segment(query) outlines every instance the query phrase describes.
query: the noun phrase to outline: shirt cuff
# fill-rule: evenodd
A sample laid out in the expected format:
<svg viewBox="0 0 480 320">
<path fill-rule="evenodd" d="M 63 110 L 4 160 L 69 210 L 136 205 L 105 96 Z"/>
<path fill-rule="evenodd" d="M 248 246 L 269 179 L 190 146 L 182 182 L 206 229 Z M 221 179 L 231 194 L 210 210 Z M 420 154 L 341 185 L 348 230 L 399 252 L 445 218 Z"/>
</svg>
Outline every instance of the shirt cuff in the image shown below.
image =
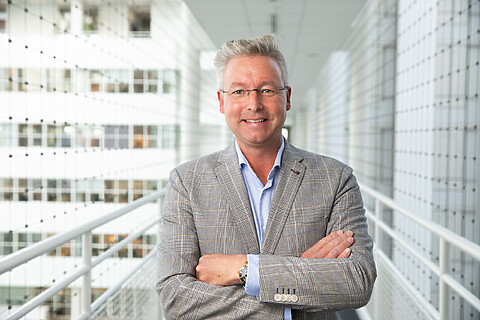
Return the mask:
<svg viewBox="0 0 480 320">
<path fill-rule="evenodd" d="M 260 295 L 259 278 L 259 255 L 247 254 L 248 267 L 247 274 L 247 278 L 245 286 L 246 293 L 249 295 L 258 297 Z"/>
</svg>

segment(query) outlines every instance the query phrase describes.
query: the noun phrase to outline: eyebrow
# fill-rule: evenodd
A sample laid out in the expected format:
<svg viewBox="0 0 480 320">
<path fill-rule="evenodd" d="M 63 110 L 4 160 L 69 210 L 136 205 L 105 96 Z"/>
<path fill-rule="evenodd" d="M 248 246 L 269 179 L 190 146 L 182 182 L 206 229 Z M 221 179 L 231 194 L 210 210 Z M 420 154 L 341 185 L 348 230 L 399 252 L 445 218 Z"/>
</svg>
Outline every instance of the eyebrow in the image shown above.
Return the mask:
<svg viewBox="0 0 480 320">
<path fill-rule="evenodd" d="M 246 87 L 245 83 L 243 82 L 234 82 L 230 84 L 230 88 L 235 86 Z M 267 81 L 264 82 L 263 81 L 259 87 L 262 87 L 268 85 L 272 86 L 276 86 L 273 82 Z"/>
</svg>

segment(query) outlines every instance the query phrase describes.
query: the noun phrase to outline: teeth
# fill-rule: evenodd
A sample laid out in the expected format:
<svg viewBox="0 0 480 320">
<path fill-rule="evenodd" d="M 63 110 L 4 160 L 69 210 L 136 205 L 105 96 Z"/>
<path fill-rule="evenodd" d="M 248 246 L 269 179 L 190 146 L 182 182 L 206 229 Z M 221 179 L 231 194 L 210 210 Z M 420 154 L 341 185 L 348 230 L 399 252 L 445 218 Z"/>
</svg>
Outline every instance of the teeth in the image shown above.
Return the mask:
<svg viewBox="0 0 480 320">
<path fill-rule="evenodd" d="M 245 120 L 246 122 L 251 123 L 256 123 L 263 122 L 266 120 L 264 119 L 260 119 L 256 120 Z"/>
</svg>

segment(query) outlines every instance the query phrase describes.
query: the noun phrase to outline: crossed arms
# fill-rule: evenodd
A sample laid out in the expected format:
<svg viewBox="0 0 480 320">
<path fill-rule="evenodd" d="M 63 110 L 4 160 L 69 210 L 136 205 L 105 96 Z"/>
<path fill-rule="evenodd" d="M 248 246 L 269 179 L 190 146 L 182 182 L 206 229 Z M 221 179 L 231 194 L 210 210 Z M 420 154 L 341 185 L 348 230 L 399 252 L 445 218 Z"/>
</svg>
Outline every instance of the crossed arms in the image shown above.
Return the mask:
<svg viewBox="0 0 480 320">
<path fill-rule="evenodd" d="M 247 259 L 246 255 L 209 254 L 200 257 L 199 262 L 195 269 L 196 271 L 196 278 L 201 281 L 220 286 L 235 285 L 240 284 L 238 271 Z M 345 232 L 338 230 L 320 240 L 313 246 L 306 251 L 300 256 L 303 258 L 348 258 L 350 254 L 350 247 L 353 242 L 353 233 L 350 231 Z"/>
<path fill-rule="evenodd" d="M 237 271 L 246 260 L 245 249 L 241 244 L 241 236 L 232 218 L 234 210 L 221 206 L 222 199 L 210 199 L 192 184 L 191 172 L 174 170 L 171 175 L 165 201 L 159 248 L 159 271 L 157 289 L 166 318 L 203 318 L 207 319 L 248 318 L 282 319 L 284 307 L 310 312 L 360 307 L 368 302 L 376 275 L 373 261 L 371 240 L 366 230 L 366 223 L 358 187 L 351 173 L 345 170 L 324 232 L 329 236 L 307 247 L 297 254 L 280 253 L 274 255 L 260 254 L 260 297 L 247 295 L 244 288 L 240 286 Z M 299 298 L 297 303 L 276 301 L 274 297 L 279 288 L 295 288 Z M 198 206 L 199 199 L 212 202 L 206 209 Z M 338 235 L 333 230 L 352 230 Z M 221 213 L 212 209 L 220 206 Z M 293 234 L 298 243 L 304 243 Z M 214 220 L 206 224 L 207 218 Z M 352 244 L 352 231 L 355 239 Z M 309 235 L 303 235 L 307 240 Z"/>
</svg>

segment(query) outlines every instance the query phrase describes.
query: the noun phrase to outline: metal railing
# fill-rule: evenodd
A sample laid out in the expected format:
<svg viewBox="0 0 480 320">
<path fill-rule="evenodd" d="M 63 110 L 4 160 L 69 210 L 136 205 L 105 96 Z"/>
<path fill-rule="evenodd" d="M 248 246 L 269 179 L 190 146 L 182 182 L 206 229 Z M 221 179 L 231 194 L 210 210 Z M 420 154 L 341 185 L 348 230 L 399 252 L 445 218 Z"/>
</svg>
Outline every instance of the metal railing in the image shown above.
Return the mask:
<svg viewBox="0 0 480 320">
<path fill-rule="evenodd" d="M 7 272 L 21 265 L 54 249 L 79 236 L 82 236 L 83 246 L 82 254 L 83 258 L 83 265 L 78 270 L 71 274 L 61 281 L 53 285 L 24 304 L 6 317 L 7 320 L 19 319 L 34 309 L 40 306 L 61 290 L 66 288 L 73 282 L 83 276 L 82 299 L 82 314 L 80 319 L 89 319 L 91 314 L 102 305 L 115 291 L 111 289 L 103 293 L 96 301 L 92 303 L 91 271 L 102 262 L 111 257 L 160 222 L 160 215 L 150 223 L 113 246 L 94 259 L 92 261 L 92 230 L 121 217 L 130 212 L 146 204 L 154 201 L 158 201 L 161 208 L 161 198 L 165 195 L 165 190 L 159 190 L 149 195 L 139 199 L 124 207 L 72 229 L 56 235 L 4 257 L 0 262 L 0 274 Z M 144 257 L 145 261 L 138 266 L 128 274 L 133 274 L 136 270 L 142 267 L 143 263 L 155 256 L 155 252 L 151 253 Z M 118 288 L 125 281 L 122 279 L 113 287 Z"/>
<path fill-rule="evenodd" d="M 449 319 L 449 291 L 452 290 L 468 302 L 476 309 L 480 312 L 480 299 L 459 282 L 449 273 L 450 255 L 450 247 L 452 246 L 475 259 L 476 261 L 480 261 L 480 246 L 442 226 L 435 222 L 421 218 L 397 204 L 394 200 L 366 186 L 361 185 L 361 190 L 364 195 L 368 195 L 375 200 L 374 213 L 367 210 L 367 216 L 369 223 L 374 223 L 375 235 L 375 254 L 381 259 L 382 263 L 387 264 L 387 268 L 395 274 L 396 279 L 403 281 L 403 285 L 405 289 L 412 297 L 432 318 L 436 319 L 445 320 Z M 412 254 L 417 259 L 421 262 L 439 278 L 439 310 L 416 290 L 409 281 L 407 281 L 398 268 L 383 250 L 382 238 L 379 232 L 384 232 Z M 393 229 L 382 219 L 384 207 L 388 207 L 396 213 L 408 218 L 417 224 L 429 231 L 439 239 L 439 261 L 438 265 L 433 262 L 423 254 L 419 252 L 404 239 L 397 231 Z"/>
</svg>

